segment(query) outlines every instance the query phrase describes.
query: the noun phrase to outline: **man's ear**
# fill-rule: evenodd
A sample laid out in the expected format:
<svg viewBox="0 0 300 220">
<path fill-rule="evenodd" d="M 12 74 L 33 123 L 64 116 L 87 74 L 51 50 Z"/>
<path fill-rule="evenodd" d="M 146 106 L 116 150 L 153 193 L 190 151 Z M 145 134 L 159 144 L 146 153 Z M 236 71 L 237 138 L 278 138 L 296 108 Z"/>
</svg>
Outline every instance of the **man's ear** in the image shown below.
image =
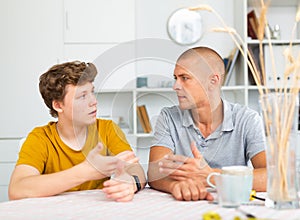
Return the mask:
<svg viewBox="0 0 300 220">
<path fill-rule="evenodd" d="M 53 99 L 52 104 L 53 109 L 60 113 L 63 111 L 62 108 L 62 102 L 55 100 L 54 101 Z"/>
<path fill-rule="evenodd" d="M 219 74 L 212 74 L 211 78 L 210 79 L 210 83 L 213 85 L 219 85 L 220 83 L 220 81 L 221 79 Z"/>
</svg>

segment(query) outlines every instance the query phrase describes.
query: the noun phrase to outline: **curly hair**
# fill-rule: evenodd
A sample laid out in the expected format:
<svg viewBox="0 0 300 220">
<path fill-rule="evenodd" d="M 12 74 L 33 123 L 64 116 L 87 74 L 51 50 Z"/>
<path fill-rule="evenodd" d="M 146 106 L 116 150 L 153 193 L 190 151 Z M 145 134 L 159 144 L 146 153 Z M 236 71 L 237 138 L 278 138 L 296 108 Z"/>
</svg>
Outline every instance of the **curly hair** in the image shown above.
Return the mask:
<svg viewBox="0 0 300 220">
<path fill-rule="evenodd" d="M 88 82 L 93 82 L 97 74 L 97 70 L 94 64 L 77 61 L 72 62 L 68 62 L 61 64 L 55 65 L 46 72 L 41 75 L 39 79 L 39 90 L 46 105 L 49 109 L 52 116 L 56 118 L 58 115 L 57 111 L 53 108 L 52 103 L 55 100 L 59 101 L 63 101 L 66 93 L 66 86 L 71 84 L 72 85 L 83 85 Z"/>
</svg>

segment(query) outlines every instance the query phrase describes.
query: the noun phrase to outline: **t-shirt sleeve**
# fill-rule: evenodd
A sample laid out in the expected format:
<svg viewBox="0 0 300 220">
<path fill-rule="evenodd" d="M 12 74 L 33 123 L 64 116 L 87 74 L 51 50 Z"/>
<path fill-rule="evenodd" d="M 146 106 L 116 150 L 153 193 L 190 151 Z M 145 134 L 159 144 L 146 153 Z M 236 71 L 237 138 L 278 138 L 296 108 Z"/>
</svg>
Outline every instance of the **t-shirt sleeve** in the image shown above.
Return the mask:
<svg viewBox="0 0 300 220">
<path fill-rule="evenodd" d="M 164 108 L 165 109 L 162 109 L 160 114 L 157 119 L 156 126 L 155 124 L 154 138 L 151 147 L 156 146 L 161 146 L 166 147 L 170 149 L 174 152 L 175 152 L 175 146 L 174 142 L 172 138 L 170 126 L 170 119 L 168 115 L 168 111 Z"/>
<path fill-rule="evenodd" d="M 20 164 L 28 165 L 34 167 L 41 173 L 43 172 L 48 156 L 46 144 L 44 140 L 34 133 L 32 131 L 27 137 L 23 144 L 19 153 L 19 157 L 17 161 L 16 165 L 22 165 Z"/>
<path fill-rule="evenodd" d="M 106 136 L 103 138 L 107 139 L 104 141 L 107 143 L 105 143 L 111 155 L 116 155 L 124 151 L 128 151 L 126 150 L 132 151 L 132 149 L 127 140 L 125 135 L 119 126 L 112 121 L 110 121 L 107 125 Z"/>
<path fill-rule="evenodd" d="M 249 160 L 257 154 L 265 150 L 266 145 L 266 141 L 262 117 L 257 113 L 255 113 L 251 118 L 249 117 L 247 122 L 248 126 L 246 138 L 246 145 L 247 147 L 246 152 L 246 156 Z"/>
</svg>

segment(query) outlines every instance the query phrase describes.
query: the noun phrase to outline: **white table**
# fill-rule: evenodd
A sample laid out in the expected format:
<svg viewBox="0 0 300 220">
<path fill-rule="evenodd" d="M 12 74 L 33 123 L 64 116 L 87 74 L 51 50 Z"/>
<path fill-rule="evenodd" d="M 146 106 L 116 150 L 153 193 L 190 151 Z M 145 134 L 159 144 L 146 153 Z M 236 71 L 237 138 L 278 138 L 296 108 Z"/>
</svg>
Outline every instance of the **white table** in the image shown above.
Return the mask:
<svg viewBox="0 0 300 220">
<path fill-rule="evenodd" d="M 105 194 L 100 190 L 94 190 L 66 193 L 59 195 L 50 197 L 25 199 L 0 203 L 0 220 L 21 219 L 41 219 L 45 220 L 49 219 L 53 220 L 66 219 L 82 219 L 86 220 L 91 219 L 148 219 L 154 220 L 163 219 L 202 219 L 203 214 L 209 211 L 217 212 L 223 219 L 228 219 L 232 220 L 236 216 L 246 219 L 244 215 L 235 209 L 229 208 L 222 208 L 215 204 L 212 204 L 206 201 L 193 201 L 189 202 L 183 201 L 177 201 L 169 194 L 146 188 L 135 195 L 134 200 L 126 203 L 119 203 L 106 199 Z M 239 208 L 260 218 L 269 219 L 300 219 L 300 209 L 294 210 L 282 210 L 280 211 L 268 208 L 262 205 L 257 205 L 261 201 L 257 201 L 252 205 L 244 205 Z"/>
</svg>

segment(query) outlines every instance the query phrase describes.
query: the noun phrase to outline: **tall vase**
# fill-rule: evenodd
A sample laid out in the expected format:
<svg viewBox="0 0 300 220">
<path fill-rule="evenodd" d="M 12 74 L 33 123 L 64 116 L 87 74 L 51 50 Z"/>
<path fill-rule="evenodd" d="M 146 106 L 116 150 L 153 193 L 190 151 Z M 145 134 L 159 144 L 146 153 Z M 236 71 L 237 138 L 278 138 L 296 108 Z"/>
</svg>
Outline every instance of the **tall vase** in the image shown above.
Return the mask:
<svg viewBox="0 0 300 220">
<path fill-rule="evenodd" d="M 271 93 L 261 96 L 261 104 L 267 139 L 266 156 L 267 154 L 267 196 L 265 205 L 277 209 L 290 209 L 299 208 L 297 177 L 296 166 L 296 154 L 297 144 L 298 110 L 298 94 L 286 93 Z"/>
</svg>

